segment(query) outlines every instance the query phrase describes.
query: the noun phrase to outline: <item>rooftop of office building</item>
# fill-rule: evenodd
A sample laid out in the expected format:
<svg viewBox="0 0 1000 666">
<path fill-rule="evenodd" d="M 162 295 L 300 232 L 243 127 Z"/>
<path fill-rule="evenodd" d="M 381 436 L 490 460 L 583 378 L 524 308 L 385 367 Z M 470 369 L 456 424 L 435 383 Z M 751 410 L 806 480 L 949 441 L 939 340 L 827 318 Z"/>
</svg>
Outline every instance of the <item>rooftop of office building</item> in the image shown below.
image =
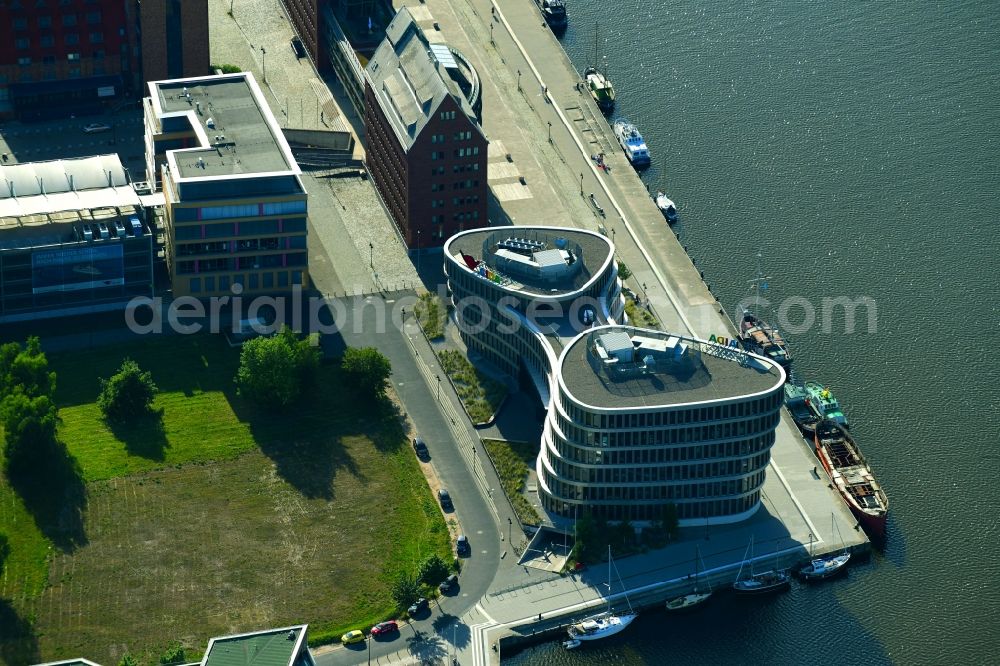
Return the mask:
<svg viewBox="0 0 1000 666">
<path fill-rule="evenodd" d="M 153 110 L 160 122 L 162 134 L 196 134 L 200 146 L 168 151 L 168 162 L 180 178 L 220 178 L 280 172 L 298 173 L 299 169 L 282 132 L 252 74 L 242 73 L 153 82 L 149 83 Z"/>
<path fill-rule="evenodd" d="M 384 112 L 403 146 L 408 150 L 446 96 L 452 96 L 465 114 L 471 118 L 475 118 L 472 101 L 478 98 L 480 86 L 478 76 L 470 64 L 445 44 L 431 43 L 420 28 L 407 8 L 402 7 L 386 28 L 386 37 L 376 50 L 365 69 L 365 73 Z"/>
<path fill-rule="evenodd" d="M 771 390 L 782 385 L 785 379 L 784 371 L 772 361 L 729 347 L 663 332 L 629 327 L 607 326 L 581 334 L 564 350 L 561 362 L 561 382 L 565 391 L 582 404 L 600 408 L 625 409 L 664 407 L 749 396 Z"/>
<path fill-rule="evenodd" d="M 215 638 L 210 641 L 208 649 L 200 666 L 294 666 L 300 651 L 306 647 L 304 642 L 306 625 Z"/>
<path fill-rule="evenodd" d="M 607 266 L 613 260 L 614 248 L 607 238 L 593 232 L 557 227 L 504 227 L 473 230 L 454 235 L 445 246 L 445 252 L 459 265 L 482 278 L 512 292 L 538 296 L 559 296 L 579 292 L 604 273 Z"/>
</svg>

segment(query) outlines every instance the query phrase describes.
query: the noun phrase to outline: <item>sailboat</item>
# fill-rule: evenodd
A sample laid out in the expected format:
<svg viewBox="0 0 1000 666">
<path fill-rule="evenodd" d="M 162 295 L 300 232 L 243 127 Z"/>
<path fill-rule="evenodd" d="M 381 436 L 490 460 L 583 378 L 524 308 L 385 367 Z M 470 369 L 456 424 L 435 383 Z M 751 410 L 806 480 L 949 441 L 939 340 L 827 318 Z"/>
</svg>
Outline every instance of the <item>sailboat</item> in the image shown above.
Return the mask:
<svg viewBox="0 0 1000 666">
<path fill-rule="evenodd" d="M 598 36 L 598 26 L 595 22 L 595 49 L 594 64 L 585 69 L 584 76 L 588 90 L 603 113 L 610 113 L 615 107 L 616 95 L 614 87 L 607 75 L 606 59 L 605 62 L 605 69 L 603 73 L 597 68 L 599 43 Z"/>
<path fill-rule="evenodd" d="M 810 551 L 811 561 L 797 572 L 803 580 L 814 581 L 828 579 L 846 570 L 846 566 L 851 556 L 845 547 L 841 553 L 828 555 L 817 558 L 812 556 L 815 537 L 810 533 Z M 843 547 L 843 540 L 833 514 L 831 514 L 831 520 Z"/>
<path fill-rule="evenodd" d="M 707 590 L 699 591 L 698 584 L 698 566 L 701 560 L 700 550 L 696 545 L 696 551 L 694 581 L 694 585 L 691 592 L 667 601 L 665 606 L 667 611 L 673 611 L 686 610 L 692 608 L 701 604 L 708 600 L 712 594 L 711 584 L 706 580 Z"/>
<path fill-rule="evenodd" d="M 580 641 L 590 641 L 597 640 L 618 634 L 631 624 L 639 614 L 633 610 L 626 594 L 625 598 L 629 605 L 629 613 L 614 613 L 611 608 L 611 578 L 613 562 L 610 545 L 608 549 L 608 580 L 606 584 L 608 589 L 608 603 L 607 608 L 604 612 L 587 618 L 571 625 L 568 630 L 570 640 L 563 644 L 569 649 L 577 647 Z"/>
<path fill-rule="evenodd" d="M 762 275 L 760 268 L 760 254 L 758 253 L 758 269 L 756 278 L 751 281 L 755 286 L 754 309 L 744 307 L 739 328 L 739 334 L 745 348 L 749 351 L 763 355 L 782 366 L 786 371 L 790 368 L 792 360 L 787 344 L 777 329 L 762 319 L 760 315 L 760 292 L 761 288 L 767 289 L 767 277 Z"/>
<path fill-rule="evenodd" d="M 733 589 L 737 594 L 746 595 L 764 594 L 781 590 L 790 586 L 790 576 L 787 569 L 777 569 L 777 560 L 775 569 L 759 573 L 754 573 L 753 556 L 753 536 L 751 536 L 749 544 L 735 582 L 733 584 Z M 742 579 L 742 571 L 748 561 L 750 565 L 750 578 Z"/>
</svg>

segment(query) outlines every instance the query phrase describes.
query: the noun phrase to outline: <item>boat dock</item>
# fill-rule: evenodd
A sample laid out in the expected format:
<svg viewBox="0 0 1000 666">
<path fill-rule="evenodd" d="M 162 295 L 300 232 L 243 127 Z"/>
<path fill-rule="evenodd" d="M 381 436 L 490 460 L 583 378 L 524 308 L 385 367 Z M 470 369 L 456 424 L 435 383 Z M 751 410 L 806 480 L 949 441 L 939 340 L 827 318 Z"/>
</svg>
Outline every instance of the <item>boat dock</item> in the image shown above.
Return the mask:
<svg viewBox="0 0 1000 666">
<path fill-rule="evenodd" d="M 664 330 L 709 337 L 737 338 L 737 330 L 618 146 L 610 126 L 582 85 L 582 78 L 540 16 L 535 0 L 512 0 L 500 6 L 486 0 L 457 3 L 429 0 L 421 6 L 421 25 L 440 27 L 442 38 L 465 53 L 483 76 L 483 125 L 490 140 L 488 174 L 491 189 L 490 218 L 494 225 L 560 225 L 604 232 L 615 242 L 618 255 L 633 272 L 626 285 L 649 305 Z M 759 569 L 805 563 L 812 543 L 818 555 L 847 548 L 858 554 L 867 551 L 870 543 L 786 412 L 778 428 L 760 510 L 749 520 L 731 525 L 683 528 L 681 539 L 662 550 L 615 560 L 632 605 L 661 607 L 665 599 L 688 591 L 697 544 L 713 587 L 730 589 L 752 534 Z M 488 594 L 463 619 L 473 636 L 456 654 L 460 664 L 498 664 L 504 645 L 527 640 L 604 608 L 606 571 L 600 566 L 567 576 L 519 563 L 511 551 L 505 559 Z M 610 593 L 616 606 L 625 604 L 623 586 L 615 582 Z M 599 168 L 591 156 L 602 153 L 609 169 Z M 727 592 L 709 603 L 735 603 Z M 630 100 L 620 96 L 617 104 L 626 112 Z"/>
</svg>

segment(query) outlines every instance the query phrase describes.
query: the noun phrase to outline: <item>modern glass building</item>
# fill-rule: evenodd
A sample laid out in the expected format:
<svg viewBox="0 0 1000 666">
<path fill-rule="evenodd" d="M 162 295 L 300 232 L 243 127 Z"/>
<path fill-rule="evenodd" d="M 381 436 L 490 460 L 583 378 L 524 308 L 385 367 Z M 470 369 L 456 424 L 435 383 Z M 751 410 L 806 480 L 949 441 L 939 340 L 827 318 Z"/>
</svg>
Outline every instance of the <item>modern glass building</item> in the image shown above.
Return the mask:
<svg viewBox="0 0 1000 666">
<path fill-rule="evenodd" d="M 547 413 L 536 465 L 539 498 L 551 517 L 569 517 L 586 512 L 615 521 L 626 520 L 642 524 L 662 519 L 667 504 L 675 506 L 682 525 L 699 525 L 740 521 L 756 512 L 783 399 L 784 370 L 768 359 L 704 340 L 624 325 L 624 306 L 612 242 L 601 235 L 585 231 L 543 226 L 463 231 L 445 244 L 445 269 L 462 337 L 469 349 L 536 389 Z"/>
<path fill-rule="evenodd" d="M 147 173 L 151 185 L 162 188 L 165 202 L 166 256 L 175 296 L 193 295 L 200 297 L 231 294 L 234 285 L 240 285 L 243 293 L 277 293 L 290 291 L 296 285 L 308 287 L 307 220 L 307 196 L 297 163 L 252 74 L 245 73 L 153 82 L 149 84 L 150 96 L 145 101 Z"/>
</svg>

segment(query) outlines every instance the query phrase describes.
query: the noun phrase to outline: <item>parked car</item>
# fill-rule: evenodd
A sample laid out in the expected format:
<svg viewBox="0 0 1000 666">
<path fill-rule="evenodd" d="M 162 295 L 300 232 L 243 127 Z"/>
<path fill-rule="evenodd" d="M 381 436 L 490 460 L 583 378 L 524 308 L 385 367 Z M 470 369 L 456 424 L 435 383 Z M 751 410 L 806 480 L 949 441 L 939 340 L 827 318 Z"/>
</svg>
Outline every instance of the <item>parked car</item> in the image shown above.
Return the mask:
<svg viewBox="0 0 1000 666">
<path fill-rule="evenodd" d="M 365 637 L 364 633 L 360 630 L 353 630 L 346 633 L 341 636 L 341 642 L 345 645 L 357 643 L 364 641 Z"/>
<path fill-rule="evenodd" d="M 439 585 L 439 591 L 442 593 L 447 593 L 458 587 L 458 577 L 456 574 L 452 574 L 444 581 Z"/>
<path fill-rule="evenodd" d="M 458 537 L 456 545 L 456 551 L 459 556 L 466 556 L 471 555 L 471 548 L 467 536 L 463 534 Z"/>
<path fill-rule="evenodd" d="M 428 608 L 428 602 L 426 598 L 419 598 L 408 608 L 407 612 L 411 617 L 415 615 L 419 612 Z"/>
<path fill-rule="evenodd" d="M 297 58 L 302 58 L 306 56 L 306 51 L 303 44 L 301 40 L 296 36 L 291 39 L 291 45 L 295 54 Z"/>
<path fill-rule="evenodd" d="M 413 438 L 413 447 L 418 458 L 425 459 L 429 458 L 429 451 L 424 441 L 419 437 Z"/>
<path fill-rule="evenodd" d="M 98 133 L 107 131 L 111 130 L 111 126 L 103 123 L 91 123 L 83 127 L 83 131 L 86 133 Z"/>
<path fill-rule="evenodd" d="M 443 509 L 447 511 L 453 510 L 453 504 L 449 493 L 447 489 L 441 488 L 438 492 L 439 501 Z"/>
<path fill-rule="evenodd" d="M 375 625 L 370 632 L 372 636 L 382 636 L 388 634 L 398 632 L 398 624 L 394 621 L 386 621 Z"/>
</svg>

